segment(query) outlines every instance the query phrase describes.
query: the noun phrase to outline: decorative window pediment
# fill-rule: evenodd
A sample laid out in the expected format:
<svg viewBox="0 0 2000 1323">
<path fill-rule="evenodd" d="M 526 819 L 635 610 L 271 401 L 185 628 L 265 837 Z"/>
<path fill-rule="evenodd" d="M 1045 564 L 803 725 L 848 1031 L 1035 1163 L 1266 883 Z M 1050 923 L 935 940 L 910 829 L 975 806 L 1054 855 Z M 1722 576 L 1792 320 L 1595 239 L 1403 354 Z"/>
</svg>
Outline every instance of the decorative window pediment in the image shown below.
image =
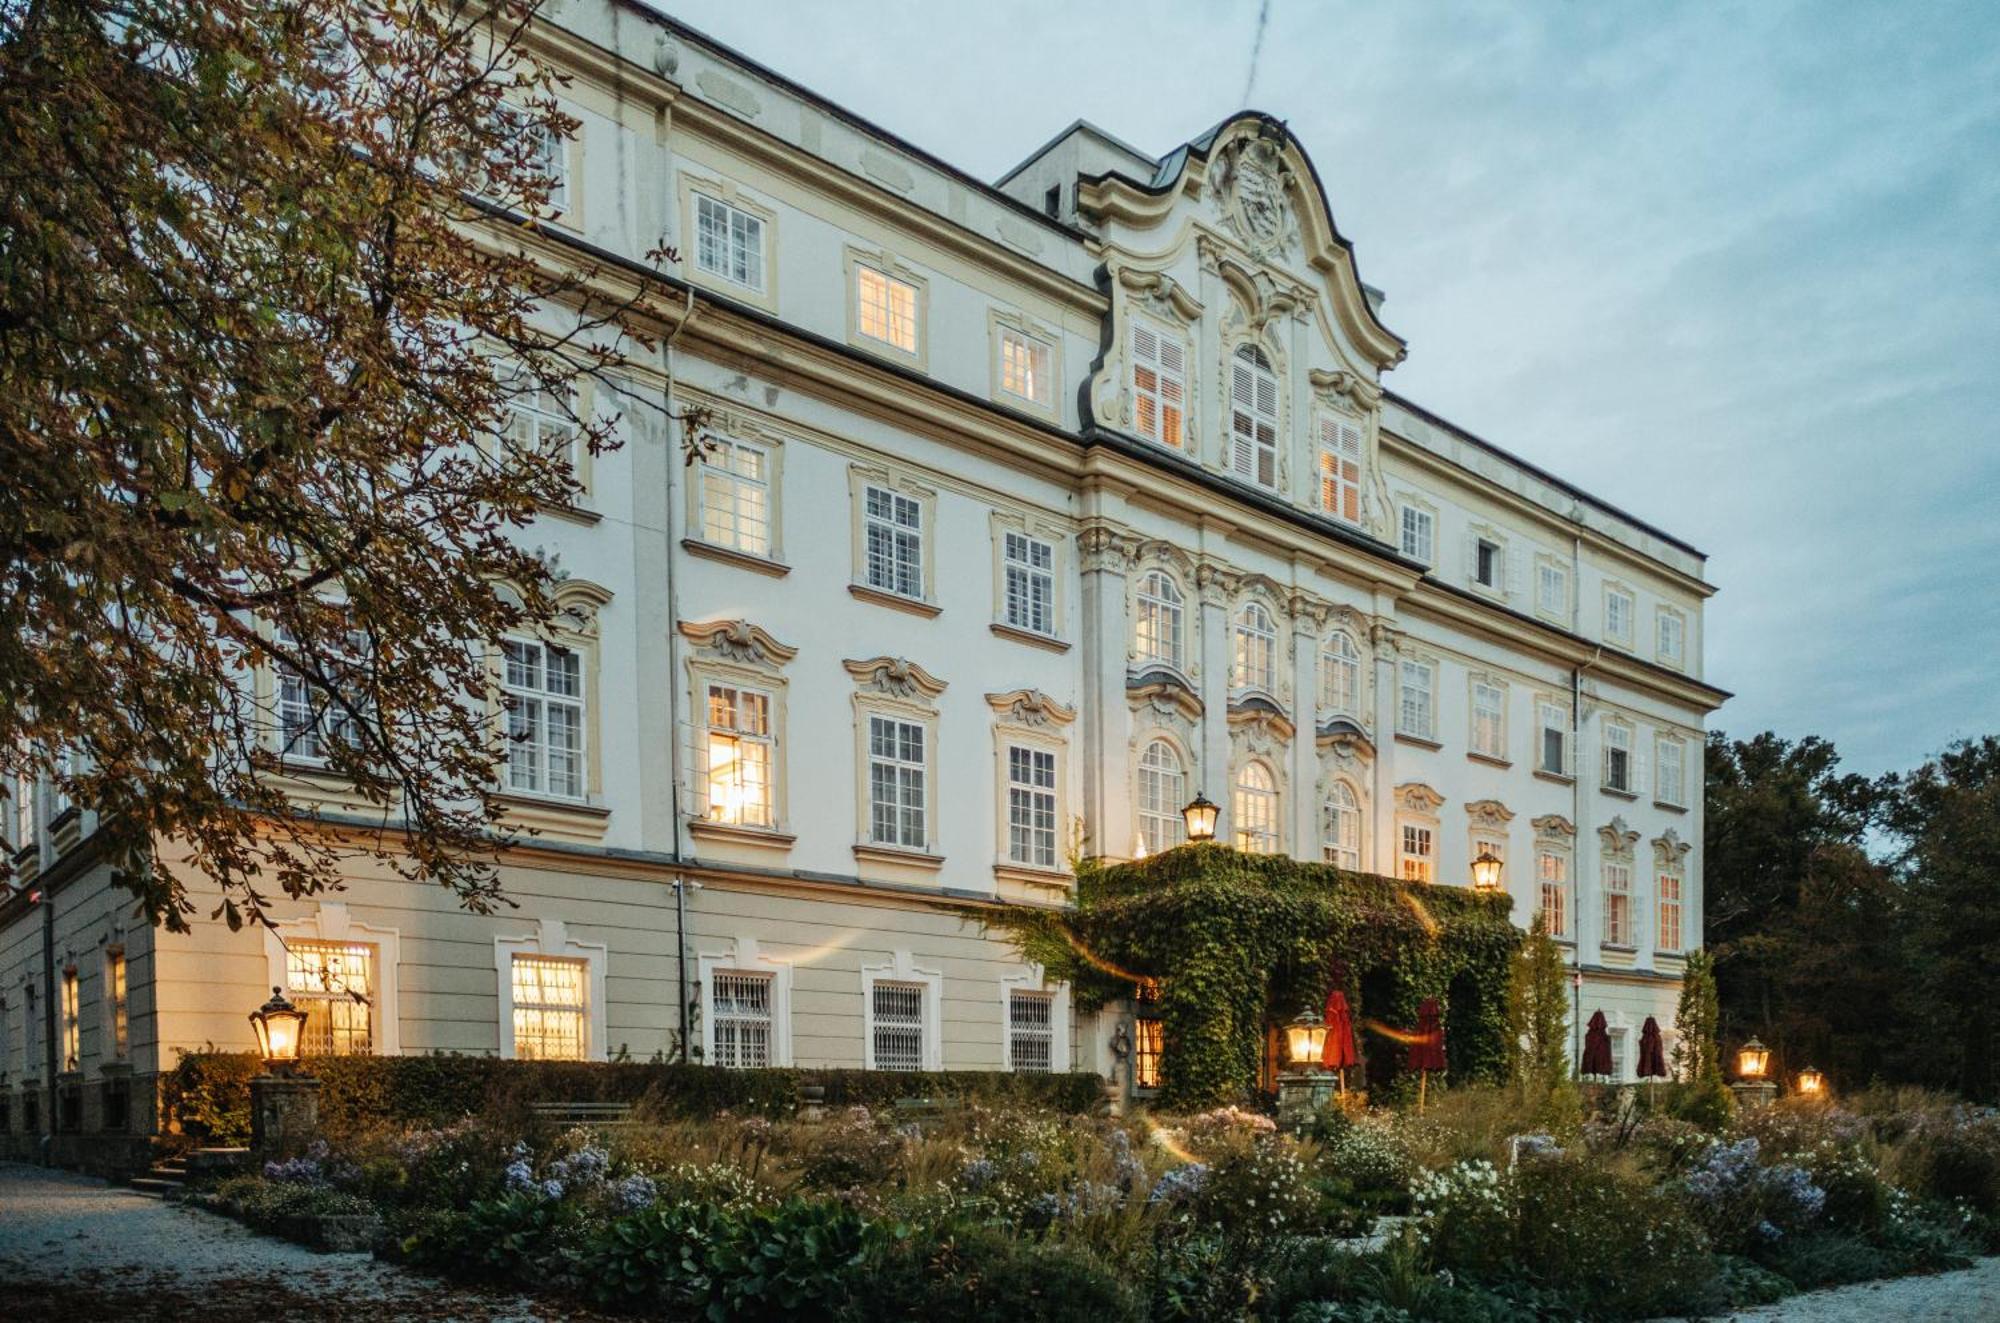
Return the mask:
<svg viewBox="0 0 2000 1323">
<path fill-rule="evenodd" d="M 1679 868 L 1692 848 L 1691 843 L 1682 841 L 1674 829 L 1670 828 L 1661 836 L 1654 839 L 1653 844 L 1656 861 L 1661 868 Z"/>
<path fill-rule="evenodd" d="M 712 658 L 773 670 L 781 668 L 797 655 L 797 649 L 782 644 L 761 627 L 741 619 L 703 622 L 682 621 L 679 630 L 702 653 Z"/>
<path fill-rule="evenodd" d="M 1640 834 L 1630 829 L 1621 815 L 1598 829 L 1604 855 L 1608 857 L 1630 860 Z"/>
<path fill-rule="evenodd" d="M 1575 834 L 1574 825 L 1568 818 L 1555 814 L 1534 818 L 1532 823 L 1538 843 L 1545 843 L 1567 847 L 1574 842 Z"/>
<path fill-rule="evenodd" d="M 919 665 L 904 658 L 879 656 L 867 660 L 844 659 L 842 664 L 862 690 L 905 701 L 927 704 L 941 695 L 948 684 L 934 676 Z"/>
<path fill-rule="evenodd" d="M 1508 825 L 1516 815 L 1496 799 L 1484 799 L 1467 803 L 1465 807 L 1474 830 L 1505 834 Z"/>
<path fill-rule="evenodd" d="M 1059 727 L 1068 725 L 1075 719 L 1075 709 L 1061 704 L 1042 691 L 1024 688 L 1004 692 L 986 693 L 986 701 L 1002 719 L 1013 724 L 1034 727 Z"/>
<path fill-rule="evenodd" d="M 1427 784 L 1420 782 L 1407 782 L 1395 788 L 1395 806 L 1402 811 L 1424 815 L 1434 816 L 1445 801 L 1445 796 Z"/>
</svg>

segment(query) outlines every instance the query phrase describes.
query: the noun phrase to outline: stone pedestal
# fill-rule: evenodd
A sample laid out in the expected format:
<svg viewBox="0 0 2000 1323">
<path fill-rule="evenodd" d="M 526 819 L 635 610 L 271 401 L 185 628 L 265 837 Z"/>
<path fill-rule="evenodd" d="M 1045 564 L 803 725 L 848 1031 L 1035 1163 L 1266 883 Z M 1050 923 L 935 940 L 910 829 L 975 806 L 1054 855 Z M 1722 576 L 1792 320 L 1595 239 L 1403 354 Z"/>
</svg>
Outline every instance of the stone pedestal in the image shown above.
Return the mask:
<svg viewBox="0 0 2000 1323">
<path fill-rule="evenodd" d="M 824 1121 L 826 1116 L 824 1083 L 801 1083 L 798 1088 L 798 1096 L 795 1112 L 796 1119 L 802 1123 L 815 1124 Z"/>
<path fill-rule="evenodd" d="M 1740 1109 L 1754 1109 L 1767 1106 L 1776 1100 L 1777 1086 L 1773 1081 L 1740 1081 L 1729 1086 Z"/>
<path fill-rule="evenodd" d="M 1337 1080 L 1331 1073 L 1319 1071 L 1282 1072 L 1278 1077 L 1278 1101 L 1276 1122 L 1280 1128 L 1299 1135 L 1311 1126 L 1317 1114 L 1334 1095 Z"/>
<path fill-rule="evenodd" d="M 318 1103 L 321 1081 L 310 1077 L 288 1077 L 263 1074 L 250 1080 L 252 1134 L 251 1149 L 256 1161 L 280 1160 L 299 1154 L 317 1137 Z"/>
</svg>

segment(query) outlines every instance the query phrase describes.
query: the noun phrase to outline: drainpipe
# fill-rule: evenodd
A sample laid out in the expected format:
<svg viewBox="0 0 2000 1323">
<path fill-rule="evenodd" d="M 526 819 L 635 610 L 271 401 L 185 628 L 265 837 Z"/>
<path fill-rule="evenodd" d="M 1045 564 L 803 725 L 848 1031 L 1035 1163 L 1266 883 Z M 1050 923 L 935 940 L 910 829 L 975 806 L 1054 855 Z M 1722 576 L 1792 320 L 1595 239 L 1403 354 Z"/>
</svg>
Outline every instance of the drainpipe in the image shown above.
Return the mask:
<svg viewBox="0 0 2000 1323">
<path fill-rule="evenodd" d="M 1580 859 L 1585 843 L 1583 803 L 1585 768 L 1572 766 L 1572 823 L 1576 829 L 1571 882 L 1573 897 L 1572 911 L 1577 917 L 1577 929 L 1573 938 L 1573 1058 L 1580 1073 L 1582 1024 L 1581 1009 L 1583 931 L 1581 923 L 1580 904 L 1583 872 Z M 1584 672 L 1601 662 L 1603 649 L 1600 644 L 1589 661 L 1572 668 L 1572 706 L 1577 762 L 1581 761 L 1581 734 L 1583 719 L 1582 677 Z M 1571 633 L 1580 634 L 1581 572 L 1581 534 L 1573 534 L 1570 582 L 1573 586 L 1571 609 Z"/>
<path fill-rule="evenodd" d="M 42 1142 L 44 1165 L 52 1165 L 57 1122 L 58 1089 L 57 1082 L 60 1048 L 57 1036 L 57 1012 L 55 974 L 55 928 L 53 898 L 48 886 L 38 880 L 39 902 L 42 909 L 43 965 L 45 991 L 43 1007 L 47 1106 L 45 1110 Z"/>
<path fill-rule="evenodd" d="M 673 570 L 672 549 L 676 541 L 675 529 L 678 498 L 676 476 L 683 466 L 675 453 L 667 456 L 666 527 L 667 534 L 669 682 L 666 686 L 670 736 L 670 819 L 672 826 L 671 857 L 678 866 L 682 859 L 682 758 L 677 679 L 673 678 L 671 663 L 679 617 L 678 576 Z M 689 1048 L 690 1020 L 686 933 L 686 892 L 690 882 L 677 870 L 675 876 L 677 998 L 680 1060 L 685 1064 L 692 1059 Z M 673 341 L 693 319 L 697 306 L 693 290 L 688 288 L 680 322 L 662 338 L 662 358 L 664 375 L 663 406 L 670 446 L 673 442 Z"/>
</svg>

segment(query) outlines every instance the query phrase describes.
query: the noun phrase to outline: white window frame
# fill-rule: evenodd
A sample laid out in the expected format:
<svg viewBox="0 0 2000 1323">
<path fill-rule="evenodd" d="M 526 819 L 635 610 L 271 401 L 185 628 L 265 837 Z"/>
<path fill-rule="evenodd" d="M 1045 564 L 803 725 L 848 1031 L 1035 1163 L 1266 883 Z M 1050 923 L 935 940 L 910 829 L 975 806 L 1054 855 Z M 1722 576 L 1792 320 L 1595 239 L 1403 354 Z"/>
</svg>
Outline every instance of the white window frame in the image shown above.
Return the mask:
<svg viewBox="0 0 2000 1323">
<path fill-rule="evenodd" d="M 1604 588 L 1604 634 L 1607 641 L 1629 649 L 1633 646 L 1637 602 L 1636 595 L 1631 591 L 1616 584 L 1606 584 Z M 1621 629 L 1614 619 L 1614 603 L 1622 603 L 1623 625 Z"/>
<path fill-rule="evenodd" d="M 567 802 L 586 802 L 591 794 L 590 756 L 591 726 L 589 660 L 581 647 L 513 634 L 505 639 L 499 660 L 499 679 L 502 695 L 503 759 L 502 779 L 505 792 Z M 552 728 L 548 715 L 555 709 L 571 710 L 575 724 L 575 789 L 557 787 L 549 765 L 550 754 L 557 751 L 549 738 Z M 531 685 L 511 679 L 514 663 L 512 649 L 531 651 L 536 659 L 535 675 L 548 676 L 551 654 L 560 652 L 575 661 L 575 692 L 567 694 L 547 684 Z M 516 758 L 524 750 L 534 751 L 526 776 L 519 774 Z M 525 731 L 531 738 L 518 738 Z"/>
<path fill-rule="evenodd" d="M 1687 652 L 1687 621 L 1684 614 L 1672 607 L 1661 607 L 1656 610 L 1655 640 L 1656 644 L 1656 659 L 1660 664 L 1678 669 L 1685 669 Z"/>
<path fill-rule="evenodd" d="M 1139 662 L 1164 664 L 1179 670 L 1184 669 L 1186 608 L 1186 595 L 1173 575 L 1164 569 L 1154 568 L 1141 573 L 1135 595 L 1134 632 L 1134 652 Z M 1163 632 L 1165 647 L 1161 647 Z"/>
<path fill-rule="evenodd" d="M 345 902 L 319 901 L 313 910 L 297 918 L 274 920 L 264 928 L 265 987 L 290 987 L 287 943 L 296 940 L 336 943 L 365 943 L 375 947 L 374 1004 L 371 1008 L 372 1055 L 389 1056 L 401 1054 L 400 1023 L 400 929 L 355 921 Z"/>
<path fill-rule="evenodd" d="M 1281 413 L 1281 384 L 1274 366 L 1261 346 L 1246 342 L 1232 352 L 1229 362 L 1231 388 L 1229 404 L 1228 468 L 1237 478 L 1267 490 L 1277 490 L 1283 480 L 1280 461 Z"/>
<path fill-rule="evenodd" d="M 1656 921 L 1655 948 L 1658 953 L 1679 955 L 1687 950 L 1685 870 L 1673 867 L 1655 866 L 1655 893 Z M 1674 917 L 1670 928 L 1668 921 L 1669 906 Z"/>
<path fill-rule="evenodd" d="M 1361 653 L 1351 633 L 1343 628 L 1334 628 L 1323 638 L 1319 658 L 1320 667 L 1319 704 L 1322 717 L 1342 716 L 1357 720 L 1360 716 L 1361 694 Z"/>
<path fill-rule="evenodd" d="M 1602 864 L 1604 903 L 1602 943 L 1607 946 L 1626 948 L 1636 947 L 1633 865 L 1629 859 L 1605 859 Z"/>
<path fill-rule="evenodd" d="M 1252 600 L 1240 606 L 1232 621 L 1231 690 L 1258 690 L 1269 693 L 1276 693 L 1278 634 L 1275 615 L 1261 602 Z"/>
<path fill-rule="evenodd" d="M 885 1069 L 877 1060 L 876 1039 L 875 988 L 879 983 L 921 987 L 919 1071 L 935 1072 L 943 1069 L 941 1006 L 944 982 L 942 972 L 917 967 L 909 950 L 897 949 L 887 963 L 864 966 L 861 971 L 864 1020 L 863 1031 L 864 1068 L 871 1070 Z"/>
<path fill-rule="evenodd" d="M 761 976 L 770 979 L 769 1069 L 794 1066 L 793 1043 L 793 1009 L 794 963 L 790 958 L 776 956 L 763 949 L 755 936 L 740 934 L 719 949 L 700 951 L 697 962 L 702 1009 L 700 1046 L 704 1064 L 718 1064 L 715 1037 L 715 981 L 718 976 L 735 975 Z"/>
<path fill-rule="evenodd" d="M 1473 588 L 1497 595 L 1505 595 L 1507 581 L 1506 544 L 1498 538 L 1473 533 L 1468 562 L 1468 582 Z M 1493 578 L 1481 577 L 1481 551 L 1491 549 L 1490 562 Z"/>
<path fill-rule="evenodd" d="M 1243 760 L 1232 777 L 1230 789 L 1230 830 L 1232 843 L 1236 849 L 1248 853 L 1283 854 L 1283 824 L 1281 788 L 1275 769 L 1263 759 L 1254 757 Z M 1252 784 L 1254 777 L 1261 777 L 1264 785 Z"/>
<path fill-rule="evenodd" d="M 1340 522 L 1361 527 L 1366 517 L 1363 432 L 1359 422 L 1337 415 L 1324 415 L 1319 420 L 1318 468 L 1321 510 Z"/>
<path fill-rule="evenodd" d="M 876 591 L 918 602 L 927 599 L 927 549 L 928 521 L 925 500 L 882 483 L 865 482 L 861 494 L 862 585 Z M 879 534 L 883 552 L 878 558 L 876 546 Z"/>
<path fill-rule="evenodd" d="M 1685 808 L 1687 804 L 1687 763 L 1688 743 L 1672 736 L 1658 734 L 1655 738 L 1655 796 L 1658 803 L 1677 808 Z M 1667 772 L 1671 766 L 1673 774 L 1670 780 Z"/>
<path fill-rule="evenodd" d="M 1002 552 L 1002 622 L 1013 628 L 1053 638 L 1059 634 L 1057 583 L 1058 548 L 1053 541 L 1020 530 L 1003 529 L 1000 536 Z"/>
<path fill-rule="evenodd" d="M 575 408 L 557 398 L 554 392 L 535 384 L 530 378 L 520 377 L 513 382 L 506 406 L 501 440 L 510 450 L 520 453 L 550 455 L 561 459 L 580 483 L 584 475 L 579 441 L 582 435 L 580 398 Z"/>
<path fill-rule="evenodd" d="M 1346 779 L 1335 779 L 1330 784 L 1321 809 L 1322 861 L 1357 873 L 1362 867 L 1363 817 L 1360 794 Z"/>
<path fill-rule="evenodd" d="M 767 218 L 697 188 L 692 193 L 696 269 L 703 274 L 760 295 L 767 293 Z M 717 261 L 711 264 L 710 253 L 716 254 Z"/>
<path fill-rule="evenodd" d="M 272 738 L 280 760 L 312 767 L 322 767 L 329 761 L 328 746 L 336 741 L 354 747 L 361 738 L 355 731 L 355 719 L 335 696 L 318 688 L 302 673 L 284 664 L 272 665 Z M 368 664 L 366 637 L 352 630 L 347 633 L 348 648 L 354 655 L 351 666 L 364 669 Z M 276 645 L 296 649 L 297 641 L 281 626 L 273 631 Z M 373 710 L 367 696 L 348 695 L 351 704 L 367 713 Z M 65 806 L 58 796 L 52 818 Z"/>
<path fill-rule="evenodd" d="M 1601 765 L 1601 784 L 1603 789 L 1620 794 L 1635 794 L 1637 789 L 1634 729 L 1624 722 L 1607 717 L 1601 727 L 1603 742 Z M 1618 768 L 1618 754 L 1623 754 L 1622 775 L 1613 775 Z"/>
<path fill-rule="evenodd" d="M 1469 720 L 1468 743 L 1471 753 L 1502 762 L 1507 760 L 1507 725 L 1508 687 L 1504 682 L 1487 675 L 1474 674 L 1469 680 Z M 1482 695 L 1490 695 L 1491 702 L 1482 702 Z"/>
<path fill-rule="evenodd" d="M 764 560 L 776 560 L 778 553 L 777 487 L 776 478 L 777 452 L 773 446 L 720 434 L 709 439 L 697 450 L 695 472 L 696 515 L 694 537 L 701 543 Z M 754 455 L 757 473 L 745 472 L 744 460 Z"/>
<path fill-rule="evenodd" d="M 1002 762 L 1006 772 L 1005 860 L 1015 866 L 1053 871 L 1061 866 L 1062 835 L 1062 750 L 1039 742 L 1003 738 Z"/>
<path fill-rule="evenodd" d="M 883 263 L 855 259 L 852 264 L 854 273 L 851 282 L 855 330 L 858 337 L 869 343 L 911 358 L 921 357 L 923 352 L 925 290 L 922 284 Z M 881 296 L 879 303 L 870 298 L 870 289 L 878 289 Z M 907 308 L 898 308 L 899 296 L 906 296 Z M 899 334 L 905 322 L 907 326 L 907 336 Z"/>
<path fill-rule="evenodd" d="M 564 920 L 544 918 L 535 932 L 519 937 L 495 937 L 495 965 L 498 978 L 498 1027 L 500 1056 L 516 1059 L 513 989 L 513 962 L 515 955 L 577 961 L 587 966 L 584 984 L 586 999 L 584 1060 L 601 1061 L 608 1059 L 606 1020 L 606 970 L 609 949 L 605 944 L 583 942 L 570 938 Z"/>
<path fill-rule="evenodd" d="M 1186 827 L 1181 811 L 1188 799 L 1188 762 L 1175 741 L 1156 734 L 1143 741 L 1139 757 L 1135 762 L 1135 817 L 1139 847 L 1143 853 L 1158 853 L 1186 843 Z M 1150 762 L 1155 749 L 1163 749 L 1172 760 L 1171 770 Z M 1149 807 L 1149 789 L 1154 803 Z"/>
<path fill-rule="evenodd" d="M 780 774 L 777 731 L 780 709 L 780 695 L 765 686 L 717 674 L 700 678 L 701 766 L 703 785 L 701 816 L 704 821 L 755 830 L 776 831 L 780 820 L 778 785 Z M 739 774 L 725 790 L 732 788 L 740 795 L 736 804 L 716 798 L 719 784 L 730 779 L 718 776 L 716 754 L 720 743 L 735 747 L 734 766 L 748 766 L 744 751 L 761 751 L 763 767 L 761 813 L 749 811 L 754 807 L 740 797 L 749 779 Z M 731 725 L 719 726 L 715 722 L 717 690 L 730 696 Z M 763 712 L 762 731 L 745 722 L 744 713 L 760 704 Z"/>
<path fill-rule="evenodd" d="M 1438 829 L 1435 823 L 1404 818 L 1397 821 L 1398 878 L 1407 881 L 1435 883 L 1437 875 L 1437 843 Z"/>
<path fill-rule="evenodd" d="M 1437 711 L 1438 662 L 1425 659 L 1407 657 L 1400 660 L 1398 672 L 1397 734 L 1432 743 L 1436 743 Z"/>
<path fill-rule="evenodd" d="M 1436 517 L 1435 512 L 1406 500 L 1399 505 L 1399 547 L 1404 556 L 1428 566 L 1435 566 L 1436 542 Z"/>
<path fill-rule="evenodd" d="M 1032 405 L 1039 410 L 1049 410 L 1054 404 L 1054 363 L 1055 346 L 1045 339 L 1018 327 L 1000 326 L 998 330 L 998 389 L 1002 394 Z"/>
<path fill-rule="evenodd" d="M 863 792 L 867 845 L 883 848 L 928 853 L 934 836 L 935 801 L 931 775 L 935 720 L 904 711 L 862 711 Z M 880 831 L 882 802 L 876 796 L 878 765 L 892 771 L 897 794 L 887 807 L 897 820 L 896 828 L 886 838 Z M 908 731 L 915 730 L 923 743 L 917 759 L 908 758 Z M 907 817 L 913 810 L 918 816 L 917 840 L 908 840 Z M 876 723 L 886 723 L 893 746 L 885 752 L 877 739 L 883 732 Z M 911 773 L 915 774 L 916 795 L 913 804 L 907 794 Z"/>
<path fill-rule="evenodd" d="M 1133 402 L 1133 431 L 1142 438 L 1178 451 L 1187 448 L 1188 352 L 1185 336 L 1149 319 L 1133 316 L 1128 336 Z"/>
<path fill-rule="evenodd" d="M 1536 563 L 1536 610 L 1546 617 L 1567 622 L 1570 616 L 1570 593 L 1568 567 L 1543 558 Z"/>
<path fill-rule="evenodd" d="M 1538 698 L 1536 708 L 1537 723 L 1536 729 L 1535 770 L 1545 775 L 1569 778 L 1574 777 L 1572 749 L 1574 741 L 1570 726 L 1570 715 L 1567 706 Z M 1552 730 L 1559 735 L 1560 766 L 1551 766 L 1548 757 L 1549 748 L 1548 735 Z"/>
<path fill-rule="evenodd" d="M 1548 935 L 1559 940 L 1569 940 L 1573 906 L 1569 880 L 1570 852 L 1544 844 L 1538 844 L 1536 854 L 1537 903 L 1546 920 L 1553 912 L 1554 920 L 1548 924 Z"/>
</svg>

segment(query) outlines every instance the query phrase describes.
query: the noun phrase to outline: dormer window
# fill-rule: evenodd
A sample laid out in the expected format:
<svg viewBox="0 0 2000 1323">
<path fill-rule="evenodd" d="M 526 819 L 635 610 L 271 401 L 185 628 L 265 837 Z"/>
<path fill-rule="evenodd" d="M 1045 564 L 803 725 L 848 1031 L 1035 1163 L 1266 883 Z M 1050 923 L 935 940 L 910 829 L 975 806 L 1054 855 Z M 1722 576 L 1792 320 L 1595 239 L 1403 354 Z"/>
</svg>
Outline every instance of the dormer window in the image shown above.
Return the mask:
<svg viewBox="0 0 2000 1323">
<path fill-rule="evenodd" d="M 1186 381 L 1186 352 L 1183 344 L 1151 325 L 1136 321 L 1131 332 L 1135 431 L 1143 438 L 1177 449 L 1183 446 Z"/>
<path fill-rule="evenodd" d="M 1338 418 L 1321 418 L 1320 423 L 1320 450 L 1319 459 L 1321 503 L 1324 512 L 1346 523 L 1358 525 L 1361 521 L 1361 502 L 1362 439 L 1360 427 L 1352 421 Z"/>
<path fill-rule="evenodd" d="M 1244 345 L 1236 351 L 1232 363 L 1230 467 L 1237 476 L 1267 488 L 1277 487 L 1278 382 L 1267 358 L 1255 345 Z"/>
</svg>

